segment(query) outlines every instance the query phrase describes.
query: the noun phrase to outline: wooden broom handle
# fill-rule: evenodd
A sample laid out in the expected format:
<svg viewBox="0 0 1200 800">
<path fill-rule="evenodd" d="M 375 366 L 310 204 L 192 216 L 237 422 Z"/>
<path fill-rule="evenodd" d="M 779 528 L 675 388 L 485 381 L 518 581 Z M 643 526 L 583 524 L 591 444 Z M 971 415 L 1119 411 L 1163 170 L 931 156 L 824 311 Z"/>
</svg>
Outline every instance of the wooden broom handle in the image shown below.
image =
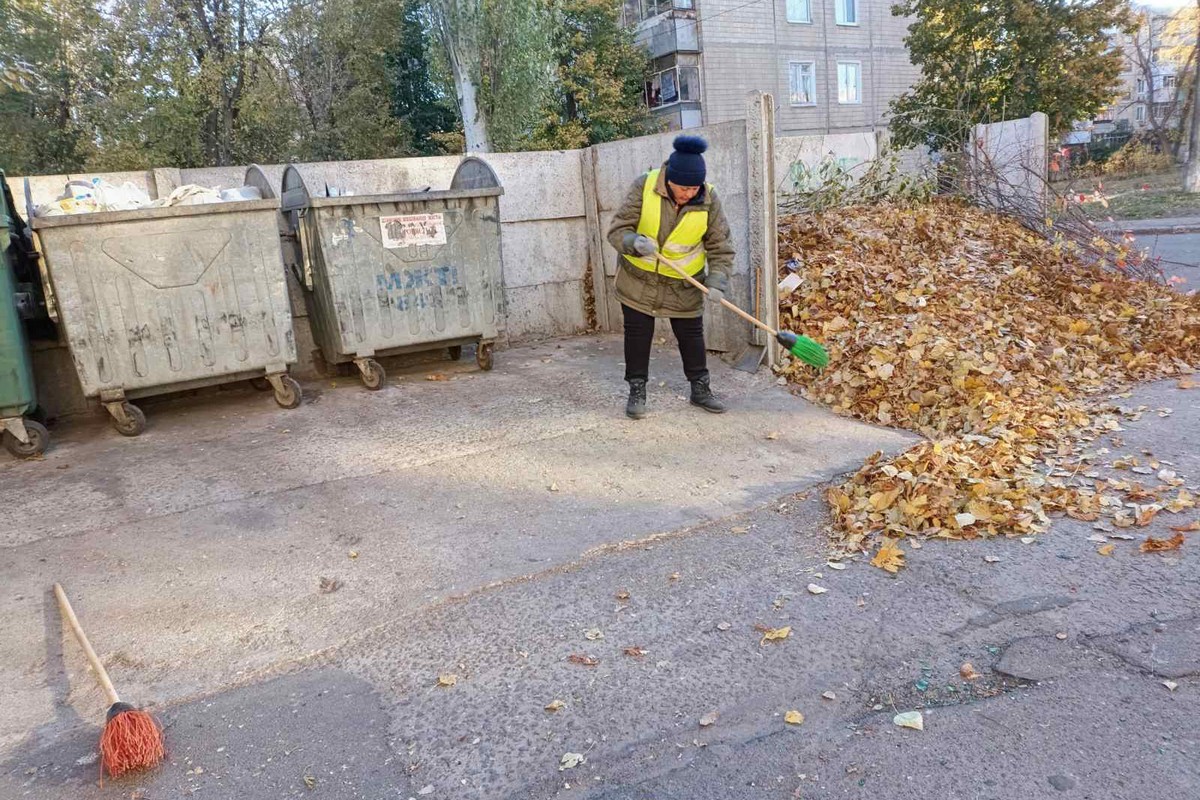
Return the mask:
<svg viewBox="0 0 1200 800">
<path fill-rule="evenodd" d="M 720 304 L 746 321 L 774 336 L 778 336 L 778 332 L 732 303 L 722 297 Z M 687 273 L 675 262 L 658 253 L 657 260 L 666 265 L 692 285 L 701 291 L 707 296 L 710 291 L 707 287 Z"/>
<path fill-rule="evenodd" d="M 99 678 L 101 686 L 107 697 L 110 705 L 118 703 L 120 699 L 103 665 L 94 650 L 81 626 L 63 589 L 60 584 L 55 583 L 53 588 L 63 615 L 83 649 L 91 666 Z"/>
</svg>

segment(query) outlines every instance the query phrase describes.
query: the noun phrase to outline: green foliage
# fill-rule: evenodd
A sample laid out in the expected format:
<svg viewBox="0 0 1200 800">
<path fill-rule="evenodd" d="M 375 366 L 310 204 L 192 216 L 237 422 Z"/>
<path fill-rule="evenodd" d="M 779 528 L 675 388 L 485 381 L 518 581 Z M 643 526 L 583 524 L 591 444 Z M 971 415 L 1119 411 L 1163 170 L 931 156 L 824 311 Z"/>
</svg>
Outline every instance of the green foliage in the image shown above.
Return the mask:
<svg viewBox="0 0 1200 800">
<path fill-rule="evenodd" d="M 813 168 L 797 161 L 787 179 L 791 182 L 790 190 L 784 192 L 779 207 L 788 213 L 820 213 L 838 207 L 873 204 L 883 202 L 915 203 L 928 202 L 936 193 L 937 185 L 927 170 L 906 169 L 896 151 L 886 150 L 869 162 L 850 165 L 832 157 L 826 157 Z"/>
<path fill-rule="evenodd" d="M 387 61 L 391 85 L 391 103 L 394 114 L 411 130 L 412 146 L 416 152 L 425 155 L 462 151 L 461 143 L 447 151 L 446 134 L 459 127 L 454 98 L 446 89 L 447 81 L 431 50 L 428 16 L 425 12 L 423 0 L 403 0 L 402 24 L 396 47 L 388 54 Z"/>
<path fill-rule="evenodd" d="M 938 150 L 962 144 L 972 124 L 1022 118 L 1038 111 L 1048 114 L 1052 136 L 1067 131 L 1074 120 L 1087 118 L 1110 102 L 1116 92 L 1123 59 L 1110 45 L 1109 35 L 1112 30 L 1131 27 L 1132 21 L 1125 0 L 1000 0 L 984 3 L 967 0 L 905 0 L 892 8 L 894 14 L 917 16 L 906 39 L 913 63 L 921 67 L 921 79 L 909 92 L 892 101 L 892 129 L 898 146 L 926 145 Z"/>
<path fill-rule="evenodd" d="M 553 47 L 556 60 L 556 80 L 539 129 L 529 144 L 543 149 L 569 149 L 646 134 L 654 129 L 653 119 L 644 105 L 643 90 L 649 67 L 648 55 L 635 44 L 633 32 L 620 25 L 621 0 L 558 0 L 552 11 L 555 16 Z"/>
<path fill-rule="evenodd" d="M 1161 172 L 1171 169 L 1174 164 L 1172 153 L 1157 151 L 1150 142 L 1134 138 L 1104 161 L 1104 174 L 1119 176 L 1143 175 Z"/>
</svg>

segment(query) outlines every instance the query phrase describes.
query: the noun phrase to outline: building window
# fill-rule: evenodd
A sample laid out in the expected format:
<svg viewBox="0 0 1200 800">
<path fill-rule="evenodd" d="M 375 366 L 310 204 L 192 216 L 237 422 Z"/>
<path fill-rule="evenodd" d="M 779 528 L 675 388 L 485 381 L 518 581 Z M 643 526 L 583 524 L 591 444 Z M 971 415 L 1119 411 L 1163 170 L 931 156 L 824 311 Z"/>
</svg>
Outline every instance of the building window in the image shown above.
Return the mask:
<svg viewBox="0 0 1200 800">
<path fill-rule="evenodd" d="M 839 25 L 858 25 L 857 10 L 857 0 L 834 0 L 836 23 Z"/>
<path fill-rule="evenodd" d="M 667 12 L 673 9 L 694 10 L 694 0 L 625 0 L 623 10 L 624 24 L 628 26 L 635 25 L 645 20 Z"/>
<path fill-rule="evenodd" d="M 790 104 L 794 106 L 811 106 L 816 105 L 815 85 L 815 63 L 811 62 L 790 62 L 789 67 Z"/>
<path fill-rule="evenodd" d="M 1144 97 L 1146 90 L 1146 82 L 1144 78 L 1137 78 L 1136 81 L 1136 94 L 1138 98 Z"/>
<path fill-rule="evenodd" d="M 786 19 L 788 23 L 806 24 L 812 22 L 811 5 L 811 0 L 786 0 Z"/>
<path fill-rule="evenodd" d="M 1140 123 L 1145 121 L 1146 117 L 1146 111 L 1145 106 L 1141 105 L 1137 105 L 1135 108 L 1135 117 L 1136 121 Z"/>
<path fill-rule="evenodd" d="M 837 66 L 838 76 L 838 104 L 861 104 L 862 97 L 861 62 L 838 62 Z"/>
<path fill-rule="evenodd" d="M 653 74 L 646 84 L 646 103 L 649 108 L 658 108 L 682 102 L 697 102 L 701 100 L 699 76 L 699 68 L 695 66 L 680 66 L 669 68 Z"/>
</svg>

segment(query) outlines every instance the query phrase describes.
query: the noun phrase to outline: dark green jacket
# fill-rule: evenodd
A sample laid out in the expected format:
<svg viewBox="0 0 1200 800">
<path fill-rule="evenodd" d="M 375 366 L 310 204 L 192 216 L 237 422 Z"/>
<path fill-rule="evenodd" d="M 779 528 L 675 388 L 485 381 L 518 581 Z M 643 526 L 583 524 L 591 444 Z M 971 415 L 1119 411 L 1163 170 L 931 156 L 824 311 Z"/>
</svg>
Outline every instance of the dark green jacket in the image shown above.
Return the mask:
<svg viewBox="0 0 1200 800">
<path fill-rule="evenodd" d="M 626 252 L 626 234 L 636 234 L 641 212 L 645 174 L 635 181 L 613 219 L 607 234 L 608 241 L 618 252 L 618 266 L 615 289 L 619 302 L 643 313 L 658 317 L 691 318 L 702 316 L 704 295 L 684 280 L 646 271 L 629 264 L 622 255 Z M 709 215 L 707 231 L 703 241 L 708 265 L 701 282 L 727 292 L 733 264 L 734 250 L 729 226 L 716 192 L 706 189 L 678 212 L 667 191 L 665 163 L 655 188 L 662 205 L 658 245 L 662 246 L 676 226 L 681 215 L 691 210 L 707 210 Z M 659 267 L 664 272 L 670 273 L 669 267 Z"/>
</svg>

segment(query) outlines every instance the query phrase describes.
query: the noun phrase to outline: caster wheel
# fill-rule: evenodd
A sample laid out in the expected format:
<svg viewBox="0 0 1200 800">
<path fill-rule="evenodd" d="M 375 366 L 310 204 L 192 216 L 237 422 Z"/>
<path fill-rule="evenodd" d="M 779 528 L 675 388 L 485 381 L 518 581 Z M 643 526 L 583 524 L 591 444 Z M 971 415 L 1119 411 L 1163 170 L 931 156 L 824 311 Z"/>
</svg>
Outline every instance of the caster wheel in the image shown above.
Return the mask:
<svg viewBox="0 0 1200 800">
<path fill-rule="evenodd" d="M 384 386 L 386 379 L 386 373 L 382 366 L 377 362 L 369 359 L 366 363 L 366 371 L 361 373 L 364 385 L 370 390 L 375 391 L 379 390 Z"/>
<path fill-rule="evenodd" d="M 453 346 L 448 349 L 450 359 L 453 361 L 458 361 L 462 358 L 463 348 L 460 344 L 456 346 Z"/>
<path fill-rule="evenodd" d="M 249 380 L 251 386 L 256 390 L 262 392 L 269 391 L 273 388 L 269 380 L 265 377 L 256 377 Z"/>
<path fill-rule="evenodd" d="M 491 371 L 494 365 L 493 354 L 493 345 L 490 343 L 481 343 L 477 349 L 476 357 L 478 366 L 485 371 Z"/>
<path fill-rule="evenodd" d="M 8 452 L 17 458 L 24 459 L 36 457 L 44 453 L 49 443 L 49 432 L 43 425 L 27 418 L 24 422 L 26 433 L 29 440 L 27 443 L 20 442 L 14 435 L 7 431 L 3 432 L 3 443 Z"/>
<path fill-rule="evenodd" d="M 121 404 L 127 419 L 123 422 L 113 419 L 114 428 L 123 436 L 134 437 L 144 432 L 146 428 L 146 419 L 141 409 L 130 403 L 126 402 Z"/>
<path fill-rule="evenodd" d="M 285 409 L 293 409 L 297 407 L 301 404 L 302 396 L 302 391 L 300 386 L 295 379 L 287 375 L 282 375 L 280 379 L 282 386 L 282 391 L 276 391 L 274 399 L 279 406 Z"/>
</svg>

